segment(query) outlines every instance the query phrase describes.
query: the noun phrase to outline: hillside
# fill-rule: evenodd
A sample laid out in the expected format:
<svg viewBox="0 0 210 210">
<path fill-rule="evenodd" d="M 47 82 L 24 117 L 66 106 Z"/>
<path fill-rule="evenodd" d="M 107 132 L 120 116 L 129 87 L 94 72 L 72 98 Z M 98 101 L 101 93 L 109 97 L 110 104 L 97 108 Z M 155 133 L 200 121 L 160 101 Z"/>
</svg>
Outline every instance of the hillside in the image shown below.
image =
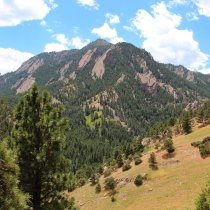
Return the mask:
<svg viewBox="0 0 210 210">
<path fill-rule="evenodd" d="M 126 210 L 182 210 L 190 209 L 191 210 L 195 209 L 195 200 L 203 187 L 210 178 L 210 157 L 203 159 L 201 158 L 198 150 L 190 145 L 192 142 L 201 140 L 205 137 L 210 135 L 210 126 L 208 126 L 203 128 L 197 129 L 192 133 L 186 136 L 179 136 L 173 139 L 176 149 L 176 154 L 173 158 L 165 159 L 162 157 L 165 153 L 163 151 L 156 153 L 159 166 L 158 171 L 152 171 L 148 166 L 148 162 L 149 152 L 145 154 L 142 158 L 143 161 L 141 165 L 137 166 L 133 164 L 131 169 L 126 172 L 122 172 L 122 169 L 119 169 L 111 175 L 116 179 L 121 180 L 129 179 L 129 182 L 122 181 L 119 183 L 117 188 L 118 192 L 116 196 L 116 202 L 112 204 L 110 197 L 104 190 L 99 194 L 95 194 L 95 187 L 91 186 L 88 184 L 69 194 L 75 197 L 78 205 L 80 206 L 81 210 L 113 210 L 117 209 Z M 149 177 L 147 181 L 144 182 L 142 186 L 136 187 L 133 182 L 136 176 L 142 173 L 148 173 Z M 103 186 L 104 178 L 100 178 L 101 187 Z"/>
<path fill-rule="evenodd" d="M 143 49 L 138 48 L 128 43 L 119 43 L 114 45 L 100 39 L 89 44 L 80 50 L 73 50 L 40 54 L 23 63 L 17 71 L 0 76 L 0 96 L 6 96 L 8 100 L 13 102 L 27 91 L 31 86 L 35 82 L 44 89 L 48 89 L 53 96 L 53 100 L 55 104 L 64 104 L 65 108 L 65 115 L 69 121 L 69 131 L 67 134 L 67 140 L 69 144 L 69 149 L 68 156 L 72 161 L 71 170 L 75 172 L 86 165 L 91 167 L 103 162 L 107 159 L 111 157 L 115 148 L 121 149 L 130 143 L 135 136 L 144 137 L 152 126 L 159 121 L 166 121 L 179 116 L 182 111 L 186 106 L 196 108 L 205 100 L 210 98 L 210 77 L 196 72 L 192 72 L 181 66 L 168 65 L 156 62 L 150 54 Z"/>
</svg>

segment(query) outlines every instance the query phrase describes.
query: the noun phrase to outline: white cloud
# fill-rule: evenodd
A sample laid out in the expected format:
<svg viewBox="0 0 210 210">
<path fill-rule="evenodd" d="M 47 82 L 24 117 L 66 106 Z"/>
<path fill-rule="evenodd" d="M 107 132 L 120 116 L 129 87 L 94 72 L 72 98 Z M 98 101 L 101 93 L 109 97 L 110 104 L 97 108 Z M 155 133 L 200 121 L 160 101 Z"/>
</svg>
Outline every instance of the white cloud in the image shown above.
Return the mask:
<svg viewBox="0 0 210 210">
<path fill-rule="evenodd" d="M 5 74 L 5 73 L 17 70 L 23 62 L 27 60 L 33 56 L 34 56 L 33 54 L 26 52 L 22 52 L 14 49 L 8 48 L 0 48 L 0 72 L 1 74 Z"/>
<path fill-rule="evenodd" d="M 162 2 L 152 6 L 152 12 L 151 14 L 144 10 L 139 10 L 136 15 L 136 17 L 132 20 L 132 24 L 144 39 L 143 43 L 143 47 L 153 55 L 155 59 L 160 62 L 177 64 L 177 65 L 181 64 L 186 66 L 192 69 L 200 69 L 204 68 L 208 60 L 208 56 L 199 49 L 199 45 L 197 41 L 193 37 L 193 32 L 189 30 L 181 30 L 177 28 L 181 23 L 182 17 L 178 15 L 170 13 L 167 7 L 164 2 Z"/>
<path fill-rule="evenodd" d="M 197 13 L 193 12 L 190 12 L 186 14 L 187 19 L 191 21 L 196 20 L 200 19 L 199 18 Z"/>
<path fill-rule="evenodd" d="M 71 44 L 74 48 L 79 49 L 83 48 L 85 46 L 91 42 L 89 41 L 91 40 L 87 39 L 84 40 L 79 37 L 73 37 L 71 40 Z"/>
<path fill-rule="evenodd" d="M 74 47 L 72 48 L 80 49 L 85 46 L 89 43 L 90 43 L 90 40 L 88 39 L 83 39 L 77 36 L 78 37 L 73 37 L 72 39 L 68 39 L 65 35 L 66 34 L 54 34 L 53 36 L 56 40 L 56 42 L 52 43 L 50 43 L 46 44 L 44 48 L 44 52 L 60 51 L 65 50 L 69 50 L 67 49 Z"/>
<path fill-rule="evenodd" d="M 64 45 L 60 43 L 50 43 L 46 44 L 44 48 L 44 52 L 51 52 L 55 51 L 58 52 L 59 51 L 68 50 L 68 46 Z"/>
<path fill-rule="evenodd" d="M 96 0 L 77 0 L 78 3 L 82 6 L 88 7 L 96 9 L 100 8 L 99 7 L 99 5 Z"/>
<path fill-rule="evenodd" d="M 103 26 L 102 26 L 98 28 L 93 28 L 91 32 L 92 33 L 97 35 L 101 38 L 104 39 L 108 39 L 112 42 L 111 43 L 123 42 L 124 40 L 123 38 L 119 37 L 118 36 L 116 28 L 111 28 L 109 24 L 108 23 L 104 23 Z"/>
<path fill-rule="evenodd" d="M 210 1 L 208 0 L 196 0 L 196 6 L 197 4 L 199 14 L 202 15 L 209 17 L 210 17 Z"/>
<path fill-rule="evenodd" d="M 199 72 L 203 73 L 204 74 L 210 74 L 210 68 L 207 68 L 199 70 Z"/>
<path fill-rule="evenodd" d="M 10 1 L 4 0 L 0 0 L 0 26 L 15 26 L 25 21 L 36 20 L 41 20 L 46 17 L 46 16 L 50 11 L 53 7 L 54 9 L 56 4 L 55 5 L 54 1 L 50 0 L 48 4 L 43 0 L 16 0 Z"/>
<path fill-rule="evenodd" d="M 189 1 L 190 0 L 170 0 L 168 5 L 170 6 L 183 5 L 187 4 Z"/>
<path fill-rule="evenodd" d="M 120 23 L 120 19 L 119 16 L 108 13 L 107 12 L 105 16 L 110 24 L 115 24 Z"/>
<path fill-rule="evenodd" d="M 47 24 L 48 23 L 44 20 L 43 19 L 40 23 L 41 26 L 46 26 Z"/>
</svg>

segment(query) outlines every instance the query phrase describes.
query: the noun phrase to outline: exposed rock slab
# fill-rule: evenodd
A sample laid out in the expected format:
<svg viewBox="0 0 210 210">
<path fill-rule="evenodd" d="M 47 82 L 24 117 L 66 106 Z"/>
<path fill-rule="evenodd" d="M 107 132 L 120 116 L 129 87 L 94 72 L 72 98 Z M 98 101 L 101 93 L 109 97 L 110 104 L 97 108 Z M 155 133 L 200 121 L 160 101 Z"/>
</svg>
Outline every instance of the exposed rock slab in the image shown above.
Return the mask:
<svg viewBox="0 0 210 210">
<path fill-rule="evenodd" d="M 92 78 L 94 79 L 98 78 L 102 79 L 103 75 L 105 71 L 104 60 L 105 60 L 108 53 L 112 48 L 108 49 L 101 57 L 99 57 L 94 66 L 92 70 Z"/>
<path fill-rule="evenodd" d="M 22 93 L 30 89 L 32 85 L 35 81 L 35 80 L 30 74 L 21 84 L 17 89 L 16 92 L 16 94 Z"/>
<path fill-rule="evenodd" d="M 83 54 L 83 56 L 80 60 L 78 65 L 78 69 L 80 69 L 84 67 L 89 63 L 91 59 L 93 54 L 96 52 L 97 48 L 93 48 L 95 49 L 91 49 L 86 52 L 84 56 Z"/>
</svg>

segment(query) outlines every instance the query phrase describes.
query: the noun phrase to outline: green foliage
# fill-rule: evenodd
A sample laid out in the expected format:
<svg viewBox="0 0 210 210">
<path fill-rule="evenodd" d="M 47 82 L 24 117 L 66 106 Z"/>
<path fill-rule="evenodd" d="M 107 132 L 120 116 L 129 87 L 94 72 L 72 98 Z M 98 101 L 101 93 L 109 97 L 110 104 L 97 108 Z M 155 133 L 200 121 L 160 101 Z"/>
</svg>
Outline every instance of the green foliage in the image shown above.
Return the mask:
<svg viewBox="0 0 210 210">
<path fill-rule="evenodd" d="M 142 163 L 142 160 L 139 158 L 135 158 L 134 161 L 135 165 L 138 165 Z"/>
<path fill-rule="evenodd" d="M 95 191 L 96 193 L 100 193 L 101 191 L 101 186 L 99 182 L 96 186 Z"/>
<path fill-rule="evenodd" d="M 41 207 L 44 208 L 50 198 L 54 201 L 61 191 L 68 188 L 68 176 L 65 175 L 67 166 L 68 166 L 69 162 L 65 157 L 65 133 L 67 129 L 67 121 L 62 116 L 63 107 L 61 106 L 54 108 L 52 102 L 52 98 L 47 91 L 41 93 L 40 91 L 36 84 L 35 84 L 29 92 L 21 99 L 14 112 L 14 124 L 12 132 L 12 138 L 18 149 L 18 160 L 21 174 L 20 181 L 21 188 L 30 195 L 32 204 L 34 210 L 40 210 Z"/>
<path fill-rule="evenodd" d="M 105 179 L 104 186 L 105 190 L 113 190 L 111 191 L 115 190 L 116 186 L 117 186 L 117 182 L 116 181 L 113 177 L 110 177 Z"/>
<path fill-rule="evenodd" d="M 165 149 L 169 154 L 174 152 L 175 150 L 173 143 L 173 141 L 170 137 L 168 140 L 167 138 L 164 142 L 164 147 Z"/>
<path fill-rule="evenodd" d="M 192 132 L 192 129 L 191 120 L 188 112 L 184 112 L 181 117 L 181 123 L 183 131 L 185 134 L 188 134 Z"/>
<path fill-rule="evenodd" d="M 116 199 L 114 195 L 111 196 L 111 201 L 114 202 L 116 202 Z"/>
<path fill-rule="evenodd" d="M 202 158 L 204 158 L 208 156 L 209 154 L 210 156 L 210 137 L 207 137 L 205 138 L 201 141 L 191 143 L 192 146 L 194 147 L 198 147 L 199 149 L 200 154 Z"/>
<path fill-rule="evenodd" d="M 129 164 L 125 164 L 122 169 L 122 171 L 127 171 L 131 169 L 131 165 Z"/>
<path fill-rule="evenodd" d="M 16 150 L 11 150 L 8 146 L 7 140 L 1 140 L 0 143 L 0 209 L 5 210 L 20 210 L 27 209 L 27 206 L 28 196 L 23 193 L 18 187 L 19 183 L 19 168 L 17 164 Z"/>
<path fill-rule="evenodd" d="M 134 184 L 137 186 L 139 186 L 143 184 L 143 181 L 141 175 L 137 175 L 137 176 L 134 181 Z"/>
<path fill-rule="evenodd" d="M 149 160 L 148 158 L 149 167 L 154 170 L 158 169 L 158 167 L 155 153 L 153 151 L 150 155 Z"/>
<path fill-rule="evenodd" d="M 90 178 L 91 185 L 94 185 L 98 183 L 98 176 L 96 174 L 92 174 Z"/>
<path fill-rule="evenodd" d="M 207 184 L 205 189 L 203 189 L 202 193 L 201 193 L 196 201 L 196 210 L 210 210 L 210 180 Z"/>
<path fill-rule="evenodd" d="M 104 176 L 105 178 L 109 176 L 110 176 L 112 171 L 111 168 L 109 168 L 104 171 Z"/>
</svg>

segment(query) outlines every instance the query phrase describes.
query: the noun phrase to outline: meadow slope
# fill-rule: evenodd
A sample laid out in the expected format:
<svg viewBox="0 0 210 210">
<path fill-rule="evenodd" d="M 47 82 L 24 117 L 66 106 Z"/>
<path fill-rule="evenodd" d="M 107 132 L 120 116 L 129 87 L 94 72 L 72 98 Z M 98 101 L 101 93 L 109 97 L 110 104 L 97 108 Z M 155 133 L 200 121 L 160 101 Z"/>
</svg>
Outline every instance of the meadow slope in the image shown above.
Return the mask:
<svg viewBox="0 0 210 210">
<path fill-rule="evenodd" d="M 166 159 L 162 158 L 166 151 L 156 152 L 159 168 L 157 171 L 152 171 L 148 166 L 148 162 L 149 152 L 142 157 L 143 163 L 136 167 L 132 162 L 132 168 L 126 172 L 122 172 L 122 169 L 118 169 L 116 172 L 112 173 L 112 176 L 117 179 L 126 179 L 133 180 L 139 174 L 144 173 L 148 173 L 149 177 L 148 181 L 145 181 L 143 185 L 139 187 L 136 187 L 133 182 L 121 182 L 117 187 L 118 192 L 116 196 L 117 201 L 113 204 L 110 198 L 104 188 L 100 194 L 95 194 L 95 187 L 91 186 L 88 184 L 70 193 L 70 196 L 74 196 L 78 205 L 79 205 L 81 210 L 195 210 L 195 200 L 203 187 L 210 178 L 210 157 L 203 159 L 200 156 L 198 149 L 191 146 L 191 142 L 202 140 L 205 136 L 210 136 L 210 126 L 208 126 L 203 128 L 197 129 L 190 134 L 185 136 L 181 136 L 174 138 L 174 142 L 176 149 L 176 154 L 173 158 Z M 99 180 L 103 187 L 104 179 L 103 177 Z"/>
</svg>

